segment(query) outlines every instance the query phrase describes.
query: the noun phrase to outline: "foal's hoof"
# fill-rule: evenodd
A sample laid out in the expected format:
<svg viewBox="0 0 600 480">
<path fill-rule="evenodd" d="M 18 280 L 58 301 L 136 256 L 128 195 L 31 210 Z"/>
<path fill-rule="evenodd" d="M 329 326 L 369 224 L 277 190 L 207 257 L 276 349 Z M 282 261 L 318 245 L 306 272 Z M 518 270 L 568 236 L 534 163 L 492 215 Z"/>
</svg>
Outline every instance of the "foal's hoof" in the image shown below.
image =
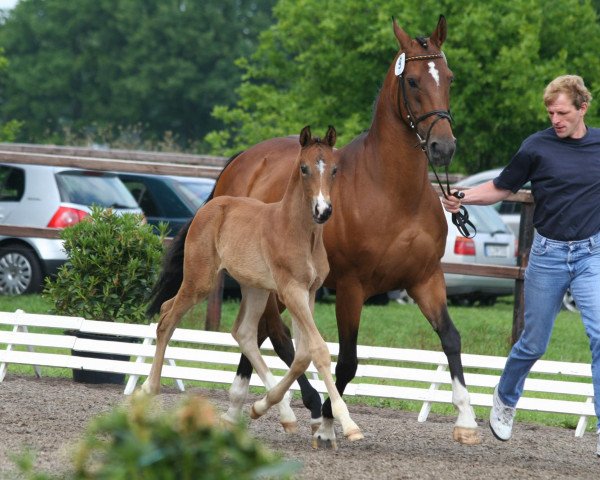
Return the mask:
<svg viewBox="0 0 600 480">
<path fill-rule="evenodd" d="M 455 426 L 453 432 L 453 440 L 465 445 L 477 445 L 481 443 L 481 438 L 478 430 L 473 428 L 469 428 L 459 427 Z"/>
<path fill-rule="evenodd" d="M 294 434 L 298 432 L 298 423 L 294 421 L 295 422 L 281 422 L 282 425 L 285 433 L 292 434 Z"/>
<path fill-rule="evenodd" d="M 255 408 L 255 407 L 254 403 L 251 408 L 250 414 L 250 418 L 254 420 L 255 420 L 261 417 L 263 414 L 257 412 Z"/>
<path fill-rule="evenodd" d="M 356 429 L 349 432 L 350 433 L 345 434 L 345 436 L 348 440 L 352 442 L 356 441 L 361 440 L 365 437 L 364 436 L 360 430 Z"/>
</svg>

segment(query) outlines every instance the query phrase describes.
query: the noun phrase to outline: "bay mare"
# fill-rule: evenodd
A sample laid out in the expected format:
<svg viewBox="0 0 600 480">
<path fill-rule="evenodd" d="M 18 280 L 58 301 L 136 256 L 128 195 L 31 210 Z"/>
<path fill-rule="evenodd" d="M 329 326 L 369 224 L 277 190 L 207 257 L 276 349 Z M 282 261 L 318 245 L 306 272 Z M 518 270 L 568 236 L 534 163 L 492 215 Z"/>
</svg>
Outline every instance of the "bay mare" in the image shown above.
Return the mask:
<svg viewBox="0 0 600 480">
<path fill-rule="evenodd" d="M 336 290 L 336 314 L 340 346 L 336 371 L 336 387 L 341 394 L 355 375 L 357 367 L 357 340 L 363 302 L 372 295 L 397 289 L 406 289 L 440 338 L 442 348 L 447 357 L 452 381 L 452 398 L 458 414 L 453 431 L 453 439 L 464 444 L 480 444 L 480 438 L 465 382 L 461 358 L 461 338 L 447 311 L 445 284 L 441 264 L 447 233 L 447 225 L 438 196 L 431 186 L 428 175 L 428 162 L 435 166 L 447 166 L 453 157 L 455 146 L 450 114 L 450 87 L 453 77 L 441 48 L 447 36 L 447 21 L 442 15 L 430 37 L 412 38 L 393 20 L 393 30 L 400 47 L 389 67 L 377 100 L 370 130 L 334 152 L 338 165 L 338 176 L 331 192 L 335 213 L 325 226 L 323 237 L 330 267 L 324 286 Z M 213 197 L 225 195 L 256 198 L 266 202 L 276 202 L 282 197 L 291 166 L 298 154 L 298 142 L 288 137 L 270 139 L 249 148 L 234 158 L 223 170 L 213 190 Z M 275 301 L 269 301 L 261 320 L 259 343 L 268 335 L 280 356 L 289 364 L 292 344 L 287 336 Z M 318 419 L 318 397 L 308 382 L 300 383 L 304 403 L 312 410 L 314 422 L 321 422 L 318 432 L 323 441 L 334 438 L 332 404 L 328 398 L 322 406 L 322 420 Z M 173 252 L 172 261 L 165 264 L 164 277 L 174 285 L 178 284 L 181 267 L 177 252 Z M 234 385 L 247 386 L 252 366 L 242 357 Z M 168 282 L 164 280 L 155 298 L 168 298 Z M 238 393 L 231 402 L 239 402 L 243 394 Z M 397 325 L 389 325 L 389 329 L 402 328 Z"/>
<path fill-rule="evenodd" d="M 337 169 L 333 148 L 336 138 L 335 128 L 329 127 L 323 141 L 311 136 L 310 128 L 305 126 L 300 135 L 294 164 L 284 163 L 290 171 L 283 179 L 287 187 L 279 202 L 267 204 L 255 199 L 225 196 L 216 197 L 198 210 L 185 237 L 182 282 L 176 295 L 162 304 L 157 332 L 156 350 L 150 373 L 141 389 L 147 393 L 158 393 L 166 347 L 181 318 L 192 306 L 206 298 L 212 289 L 219 271 L 226 270 L 241 286 L 242 298 L 238 315 L 232 333 L 245 357 L 250 360 L 267 389 L 266 396 L 253 404 L 251 418 L 261 417 L 272 405 L 279 404 L 281 422 L 286 431 L 297 431 L 296 417 L 290 407 L 289 388 L 312 361 L 325 382 L 335 417 L 341 422 L 344 435 L 352 441 L 363 438 L 359 428 L 351 419 L 344 401 L 335 386 L 331 371 L 330 355 L 326 344 L 316 328 L 313 317 L 315 294 L 330 270 L 323 242 L 323 225 L 330 217 L 332 210 L 330 191 Z M 258 347 L 257 330 L 261 317 L 271 294 L 277 296 L 286 306 L 292 317 L 297 333 L 297 350 L 289 370 L 278 383 L 262 357 Z M 240 418 L 230 410 L 225 416 L 226 421 L 237 422 Z"/>
</svg>

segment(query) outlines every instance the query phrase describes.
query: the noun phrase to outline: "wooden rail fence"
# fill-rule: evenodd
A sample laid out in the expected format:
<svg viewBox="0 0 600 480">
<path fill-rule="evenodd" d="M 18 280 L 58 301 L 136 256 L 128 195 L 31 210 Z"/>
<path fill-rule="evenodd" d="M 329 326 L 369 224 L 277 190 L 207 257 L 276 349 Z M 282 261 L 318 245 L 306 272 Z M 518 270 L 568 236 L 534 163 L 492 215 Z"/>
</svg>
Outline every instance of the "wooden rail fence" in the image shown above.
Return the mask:
<svg viewBox="0 0 600 480">
<path fill-rule="evenodd" d="M 37 164 L 111 171 L 217 178 L 227 159 L 223 157 L 170 153 L 121 150 L 107 150 L 76 147 L 64 147 L 47 145 L 14 144 L 0 143 L 0 162 L 30 164 Z M 507 278 L 515 280 L 515 294 L 512 338 L 514 343 L 518 338 L 523 328 L 523 288 L 524 272 L 533 236 L 533 199 L 530 192 L 524 190 L 510 196 L 508 200 L 522 203 L 520 232 L 516 267 L 490 265 L 442 262 L 442 269 L 446 273 Z M 59 238 L 60 230 L 54 229 L 0 225 L 0 235 L 30 237 Z M 220 302 L 221 292 L 217 291 L 209 300 L 207 325 L 213 328 L 219 324 L 220 306 L 213 302 Z M 434 187 L 441 196 L 440 187 Z"/>
</svg>

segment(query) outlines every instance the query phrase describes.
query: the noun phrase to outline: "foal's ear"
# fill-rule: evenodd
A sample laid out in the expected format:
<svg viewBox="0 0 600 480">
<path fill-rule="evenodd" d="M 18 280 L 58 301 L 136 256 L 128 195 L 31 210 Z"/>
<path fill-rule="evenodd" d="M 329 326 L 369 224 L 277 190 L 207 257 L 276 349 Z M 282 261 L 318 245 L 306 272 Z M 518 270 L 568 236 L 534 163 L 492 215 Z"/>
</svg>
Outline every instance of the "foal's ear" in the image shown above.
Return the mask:
<svg viewBox="0 0 600 480">
<path fill-rule="evenodd" d="M 336 144 L 337 134 L 335 128 L 331 125 L 329 125 L 327 132 L 325 136 L 325 140 L 326 144 L 332 147 Z"/>
<path fill-rule="evenodd" d="M 310 142 L 312 137 L 311 138 L 311 133 L 310 126 L 308 125 L 304 127 L 300 133 L 299 142 L 302 147 L 306 147 Z"/>
</svg>

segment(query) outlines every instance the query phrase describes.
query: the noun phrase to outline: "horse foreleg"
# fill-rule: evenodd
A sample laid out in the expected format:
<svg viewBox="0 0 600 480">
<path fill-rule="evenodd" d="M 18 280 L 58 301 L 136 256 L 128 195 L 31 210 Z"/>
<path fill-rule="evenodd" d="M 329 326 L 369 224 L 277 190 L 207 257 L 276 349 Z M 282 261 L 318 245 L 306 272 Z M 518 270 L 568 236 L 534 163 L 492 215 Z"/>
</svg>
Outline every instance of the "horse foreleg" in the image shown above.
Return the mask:
<svg viewBox="0 0 600 480">
<path fill-rule="evenodd" d="M 244 354 L 241 354 L 235 378 L 229 391 L 229 398 L 230 402 L 228 410 L 221 418 L 228 423 L 236 423 L 241 417 L 244 404 L 248 394 L 250 381 L 253 369 L 251 362 Z M 257 330 L 257 344 L 260 348 L 267 336 L 266 320 L 263 315 L 259 322 Z M 241 308 L 236 321 L 236 325 L 243 320 L 240 317 L 245 308 Z"/>
<path fill-rule="evenodd" d="M 295 357 L 294 346 L 291 337 L 290 331 L 283 322 L 274 295 L 271 295 L 266 308 L 265 314 L 261 320 L 265 321 L 267 332 L 277 355 L 290 367 Z M 303 371 L 297 379 L 301 392 L 303 404 L 311 413 L 311 427 L 314 433 L 319 427 L 322 421 L 321 411 L 322 407 L 321 397 L 315 388 L 311 385 Z"/>
<path fill-rule="evenodd" d="M 363 292 L 359 284 L 343 284 L 341 282 L 336 285 L 336 315 L 338 328 L 339 346 L 338 360 L 335 371 L 336 375 L 335 385 L 339 394 L 343 395 L 345 388 L 355 376 L 358 364 L 357 355 L 357 338 L 361 312 L 363 304 Z M 327 398 L 323 405 L 323 422 L 318 432 L 319 439 L 325 443 L 335 436 L 333 424 L 334 416 L 331 399 Z"/>
<path fill-rule="evenodd" d="M 310 363 L 310 359 L 307 342 L 303 338 L 302 334 L 298 332 L 297 339 L 297 347 L 295 355 L 289 369 L 279 382 L 275 384 L 271 387 L 263 398 L 255 402 L 252 408 L 252 412 L 257 416 L 263 415 L 272 405 L 281 403 L 285 396 L 289 394 L 289 390 L 293 383 L 308 367 Z"/>
<path fill-rule="evenodd" d="M 351 418 L 347 407 L 336 387 L 331 371 L 331 360 L 330 353 L 324 340 L 316 327 L 309 302 L 303 301 L 304 297 L 300 293 L 292 292 L 286 300 L 286 304 L 295 321 L 301 336 L 302 342 L 301 346 L 303 350 L 308 348 L 309 359 L 313 361 L 326 386 L 329 396 L 333 417 L 340 421 L 344 436 L 351 441 L 362 439 L 363 435 L 359 428 Z M 313 447 L 317 448 L 320 442 L 330 441 L 333 448 L 337 447 L 333 428 L 327 432 L 327 438 L 323 438 L 323 433 L 320 428 L 313 434 Z M 296 356 L 301 349 L 299 345 Z"/>
<path fill-rule="evenodd" d="M 271 390 L 277 383 L 261 355 L 257 343 L 257 331 L 260 318 L 265 308 L 269 293 L 262 290 L 242 286 L 242 301 L 239 314 L 233 329 L 232 334 L 238 343 L 242 352 L 250 362 L 263 382 L 267 390 Z M 290 406 L 290 397 L 288 391 L 278 403 L 280 421 L 286 432 L 295 432 L 297 428 L 297 420 Z M 267 411 L 253 409 L 251 413 L 251 418 L 257 418 Z"/>
<path fill-rule="evenodd" d="M 454 325 L 447 310 L 443 275 L 440 271 L 428 284 L 417 289 L 412 289 L 409 293 L 415 300 L 423 313 L 439 336 L 443 350 L 447 358 L 452 382 L 452 402 L 458 411 L 458 415 L 453 432 L 453 439 L 463 444 L 472 445 L 481 443 L 478 427 L 473 409 L 470 402 L 470 397 L 466 386 L 461 358 L 461 341 L 460 334 Z"/>
</svg>

